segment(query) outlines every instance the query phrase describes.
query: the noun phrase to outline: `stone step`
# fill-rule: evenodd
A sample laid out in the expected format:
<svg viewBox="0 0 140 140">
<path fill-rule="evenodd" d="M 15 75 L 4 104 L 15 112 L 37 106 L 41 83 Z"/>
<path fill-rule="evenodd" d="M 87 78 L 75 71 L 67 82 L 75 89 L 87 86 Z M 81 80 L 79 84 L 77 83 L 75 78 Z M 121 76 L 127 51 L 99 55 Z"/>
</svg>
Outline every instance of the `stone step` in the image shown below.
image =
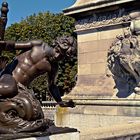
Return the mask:
<svg viewBox="0 0 140 140">
<path fill-rule="evenodd" d="M 108 127 L 110 126 L 106 127 L 101 127 L 95 128 L 88 130 L 84 133 L 84 135 L 81 134 L 80 136 L 80 140 L 86 140 L 84 139 L 91 140 L 139 140 L 140 138 L 140 121 L 135 121 L 137 122 L 130 122 L 119 125 L 115 125 Z"/>
</svg>

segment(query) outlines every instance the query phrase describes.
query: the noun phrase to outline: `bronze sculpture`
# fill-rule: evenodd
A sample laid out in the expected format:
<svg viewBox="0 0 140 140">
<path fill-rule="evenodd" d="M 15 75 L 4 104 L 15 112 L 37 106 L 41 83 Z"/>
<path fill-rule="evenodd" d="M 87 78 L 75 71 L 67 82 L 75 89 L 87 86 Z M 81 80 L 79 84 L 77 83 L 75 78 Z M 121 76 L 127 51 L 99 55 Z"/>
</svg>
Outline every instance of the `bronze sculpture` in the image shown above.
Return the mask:
<svg viewBox="0 0 140 140">
<path fill-rule="evenodd" d="M 16 49 L 27 49 L 28 51 L 16 57 L 16 59 L 10 64 L 11 66 L 10 70 L 13 69 L 13 64 L 17 63 L 17 65 L 13 71 L 13 76 L 17 83 L 19 82 L 20 83 L 25 86 L 29 85 L 33 79 L 40 75 L 46 73 L 44 72 L 48 72 L 48 81 L 50 93 L 60 106 L 66 107 L 71 106 L 69 107 L 73 107 L 74 104 L 70 104 L 73 102 L 63 102 L 60 96 L 59 90 L 55 84 L 55 81 L 58 69 L 58 61 L 62 60 L 65 56 L 70 56 L 75 52 L 76 48 L 76 42 L 73 37 L 67 36 L 61 36 L 63 37 L 58 37 L 53 44 L 54 48 L 53 47 L 49 47 L 48 44 L 39 40 L 19 43 L 18 41 L 17 43 L 6 41 L 0 41 L 0 45 L 4 48 L 11 48 L 9 47 Z"/>
<path fill-rule="evenodd" d="M 49 89 L 51 94 L 58 104 L 62 107 L 75 107 L 74 103 L 71 100 L 67 102 L 62 101 L 59 90 L 55 84 L 55 79 L 57 74 L 58 68 L 58 62 L 66 56 L 71 56 L 75 52 L 76 46 L 76 42 L 74 38 L 69 36 L 63 36 L 57 38 L 52 46 L 54 46 L 54 48 L 48 46 L 48 44 L 42 41 L 38 40 L 26 42 L 21 42 L 21 43 L 10 41 L 2 41 L 3 37 L 0 42 L 0 46 L 2 50 L 16 50 L 14 49 L 27 50 L 23 53 L 18 56 L 0 72 L 0 129 L 0 133 L 28 132 L 43 131 L 47 129 L 51 124 L 49 120 L 45 120 L 40 104 L 31 91 L 26 88 L 27 84 L 28 86 L 32 80 L 38 76 L 48 71 L 48 77 Z"/>
</svg>

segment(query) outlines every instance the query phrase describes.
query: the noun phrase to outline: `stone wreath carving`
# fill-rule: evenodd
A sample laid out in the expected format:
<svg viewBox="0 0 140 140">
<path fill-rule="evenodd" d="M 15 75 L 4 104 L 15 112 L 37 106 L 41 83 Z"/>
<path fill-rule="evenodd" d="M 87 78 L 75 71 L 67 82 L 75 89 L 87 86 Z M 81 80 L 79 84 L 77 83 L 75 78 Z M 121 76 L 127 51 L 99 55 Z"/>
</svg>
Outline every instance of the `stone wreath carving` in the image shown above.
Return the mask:
<svg viewBox="0 0 140 140">
<path fill-rule="evenodd" d="M 118 35 L 112 44 L 109 50 L 108 55 L 108 67 L 110 70 L 113 76 L 114 80 L 116 84 L 116 87 L 114 87 L 118 89 L 117 97 L 127 97 L 133 93 L 140 94 L 140 49 L 139 40 L 140 22 L 139 18 L 140 16 L 140 12 L 133 12 L 130 16 L 132 20 L 130 27 L 129 27 L 123 31 L 125 32 L 121 35 Z"/>
<path fill-rule="evenodd" d="M 103 27 L 112 26 L 110 25 L 120 24 L 128 22 L 130 22 L 130 18 L 128 14 L 125 10 L 124 8 L 117 10 L 113 12 L 107 12 L 98 14 L 100 13 L 94 13 L 92 16 L 88 17 L 87 17 L 83 19 L 78 20 L 75 25 L 77 31 L 79 30 L 86 29 L 95 28 L 95 29 Z"/>
</svg>

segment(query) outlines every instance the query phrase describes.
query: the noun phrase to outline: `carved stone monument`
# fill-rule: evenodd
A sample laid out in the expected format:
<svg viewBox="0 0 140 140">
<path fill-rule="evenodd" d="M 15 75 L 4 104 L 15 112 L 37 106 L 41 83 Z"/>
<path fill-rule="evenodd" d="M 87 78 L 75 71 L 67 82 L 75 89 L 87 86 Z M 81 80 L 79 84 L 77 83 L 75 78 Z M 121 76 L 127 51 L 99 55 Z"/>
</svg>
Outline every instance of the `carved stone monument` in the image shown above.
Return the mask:
<svg viewBox="0 0 140 140">
<path fill-rule="evenodd" d="M 76 20 L 75 26 L 78 40 L 78 76 L 77 85 L 73 89 L 70 94 L 64 97 L 65 100 L 69 99 L 73 99 L 77 106 L 73 109 L 65 109 L 58 107 L 56 117 L 56 124 L 60 126 L 68 126 L 77 128 L 81 133 L 81 139 L 93 139 L 96 135 L 98 139 L 99 138 L 108 138 L 112 136 L 117 137 L 117 135 L 128 135 L 134 130 L 136 130 L 136 126 L 135 122 L 140 122 L 140 94 L 140 39 L 139 35 L 140 27 L 140 1 L 136 0 L 77 0 L 74 5 L 64 10 L 65 15 L 73 16 Z M 133 129 L 127 124 L 132 123 Z M 124 132 L 120 134 L 120 130 Z"/>
</svg>

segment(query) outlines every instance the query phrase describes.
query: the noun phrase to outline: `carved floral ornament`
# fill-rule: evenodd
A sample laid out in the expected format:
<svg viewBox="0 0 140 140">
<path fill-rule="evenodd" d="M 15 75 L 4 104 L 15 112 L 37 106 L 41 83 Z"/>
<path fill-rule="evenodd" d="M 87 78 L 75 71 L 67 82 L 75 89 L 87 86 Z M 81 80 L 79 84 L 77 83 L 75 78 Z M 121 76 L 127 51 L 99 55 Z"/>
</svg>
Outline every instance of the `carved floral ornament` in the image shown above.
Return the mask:
<svg viewBox="0 0 140 140">
<path fill-rule="evenodd" d="M 94 14 L 91 16 L 77 21 L 75 25 L 76 30 L 88 29 L 92 28 L 96 28 L 108 26 L 116 24 L 119 24 L 124 23 L 130 21 L 130 17 L 129 16 L 125 11 L 125 9 L 121 9 L 117 10 L 113 12 Z"/>
</svg>

